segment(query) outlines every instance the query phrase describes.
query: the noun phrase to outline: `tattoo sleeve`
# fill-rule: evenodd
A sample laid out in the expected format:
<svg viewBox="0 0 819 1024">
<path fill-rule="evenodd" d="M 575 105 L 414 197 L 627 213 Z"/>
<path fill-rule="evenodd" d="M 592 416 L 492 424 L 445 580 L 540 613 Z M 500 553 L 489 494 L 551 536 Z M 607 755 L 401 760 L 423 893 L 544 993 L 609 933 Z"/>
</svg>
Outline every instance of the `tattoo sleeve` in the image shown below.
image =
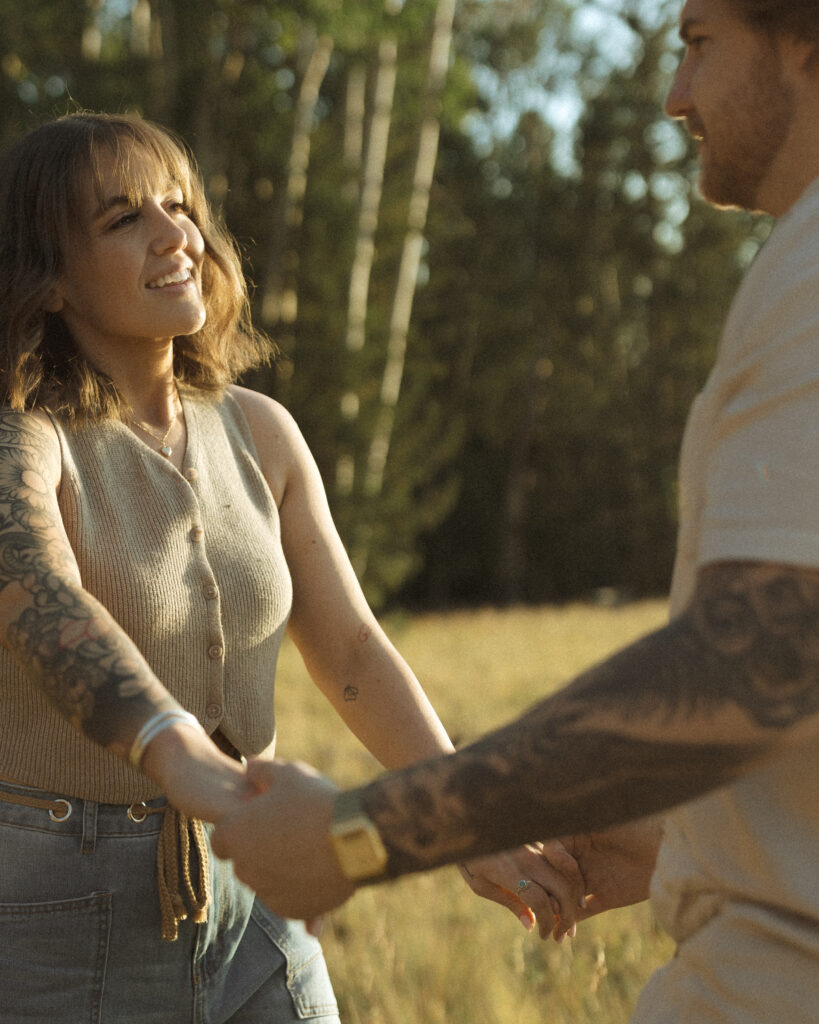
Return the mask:
<svg viewBox="0 0 819 1024">
<path fill-rule="evenodd" d="M 701 571 L 696 596 L 685 615 L 592 669 L 516 721 L 453 755 L 387 776 L 362 790 L 363 803 L 376 823 L 390 854 L 390 872 L 396 875 L 518 845 L 523 842 L 602 829 L 672 807 L 731 780 L 753 764 L 795 742 L 815 727 L 819 705 L 819 571 L 758 563 L 715 564 Z"/>
<path fill-rule="evenodd" d="M 141 724 L 154 711 L 174 703 L 130 640 L 92 595 L 83 590 L 77 566 L 62 524 L 53 483 L 56 460 L 55 441 L 35 416 L 1 412 L 0 417 L 0 623 L 5 644 L 31 678 L 70 721 L 92 739 L 124 755 Z"/>
</svg>

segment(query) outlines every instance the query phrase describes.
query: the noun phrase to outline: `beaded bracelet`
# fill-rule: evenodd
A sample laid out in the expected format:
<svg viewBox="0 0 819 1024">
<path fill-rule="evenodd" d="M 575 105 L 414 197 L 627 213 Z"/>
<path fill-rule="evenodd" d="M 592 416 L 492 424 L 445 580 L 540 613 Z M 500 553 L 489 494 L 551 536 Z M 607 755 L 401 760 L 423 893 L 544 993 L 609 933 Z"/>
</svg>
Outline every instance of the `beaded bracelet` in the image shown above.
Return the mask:
<svg viewBox="0 0 819 1024">
<path fill-rule="evenodd" d="M 197 718 L 192 714 L 180 708 L 159 712 L 153 716 L 142 726 L 132 744 L 129 753 L 129 760 L 134 767 L 139 768 L 147 746 L 158 734 L 176 723 L 189 725 L 201 731 L 202 727 Z"/>
</svg>

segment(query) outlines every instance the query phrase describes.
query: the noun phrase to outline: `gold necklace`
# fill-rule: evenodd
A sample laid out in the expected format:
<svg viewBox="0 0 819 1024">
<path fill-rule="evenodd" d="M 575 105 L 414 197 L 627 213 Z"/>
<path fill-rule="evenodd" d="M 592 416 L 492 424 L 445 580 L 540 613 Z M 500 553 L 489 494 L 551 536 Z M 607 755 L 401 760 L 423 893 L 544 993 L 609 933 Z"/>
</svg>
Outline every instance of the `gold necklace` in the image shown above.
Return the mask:
<svg viewBox="0 0 819 1024">
<path fill-rule="evenodd" d="M 177 420 L 176 401 L 174 414 L 165 432 L 161 437 L 152 430 L 143 422 L 128 418 L 130 423 L 159 443 L 158 452 L 166 458 L 170 458 L 173 452 L 172 447 L 166 443 L 171 431 Z"/>
</svg>

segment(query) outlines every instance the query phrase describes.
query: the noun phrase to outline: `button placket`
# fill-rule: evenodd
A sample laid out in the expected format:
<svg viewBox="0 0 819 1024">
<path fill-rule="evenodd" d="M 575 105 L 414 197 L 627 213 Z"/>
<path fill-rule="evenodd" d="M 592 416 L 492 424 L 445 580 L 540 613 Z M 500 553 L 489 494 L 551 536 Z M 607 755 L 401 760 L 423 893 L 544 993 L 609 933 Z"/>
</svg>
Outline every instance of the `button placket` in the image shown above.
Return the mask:
<svg viewBox="0 0 819 1024">
<path fill-rule="evenodd" d="M 200 588 L 205 614 L 206 656 L 205 691 L 203 695 L 205 703 L 205 713 L 210 724 L 217 725 L 222 718 L 224 707 L 224 664 L 225 640 L 221 617 L 221 596 L 207 555 L 207 538 L 196 493 L 192 487 L 192 513 L 189 538 L 200 579 Z M 195 481 L 198 475 L 192 467 L 184 473 L 189 482 Z"/>
</svg>

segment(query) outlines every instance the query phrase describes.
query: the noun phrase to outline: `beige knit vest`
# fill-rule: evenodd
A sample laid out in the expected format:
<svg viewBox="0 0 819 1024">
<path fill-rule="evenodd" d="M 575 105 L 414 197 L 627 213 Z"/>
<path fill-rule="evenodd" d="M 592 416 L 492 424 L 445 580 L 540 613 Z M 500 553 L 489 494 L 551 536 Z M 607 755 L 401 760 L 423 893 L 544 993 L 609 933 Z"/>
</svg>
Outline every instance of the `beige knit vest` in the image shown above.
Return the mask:
<svg viewBox="0 0 819 1024">
<path fill-rule="evenodd" d="M 292 602 L 292 585 L 282 549 L 277 507 L 259 467 L 251 432 L 239 405 L 228 392 L 220 400 L 188 389 L 182 393 L 188 441 L 181 475 L 162 455 L 142 442 L 123 423 L 113 422 L 72 430 L 55 421 L 62 450 L 62 481 L 59 501 L 66 533 L 76 556 L 83 584 L 108 610 L 130 636 L 167 689 L 212 732 L 218 728 L 242 754 L 253 755 L 268 747 L 275 737 L 274 680 L 278 652 Z M 130 803 L 160 795 L 143 775 L 76 731 L 26 676 L 9 653 L 0 648 L 0 775 L 59 794 L 112 803 Z"/>
</svg>

